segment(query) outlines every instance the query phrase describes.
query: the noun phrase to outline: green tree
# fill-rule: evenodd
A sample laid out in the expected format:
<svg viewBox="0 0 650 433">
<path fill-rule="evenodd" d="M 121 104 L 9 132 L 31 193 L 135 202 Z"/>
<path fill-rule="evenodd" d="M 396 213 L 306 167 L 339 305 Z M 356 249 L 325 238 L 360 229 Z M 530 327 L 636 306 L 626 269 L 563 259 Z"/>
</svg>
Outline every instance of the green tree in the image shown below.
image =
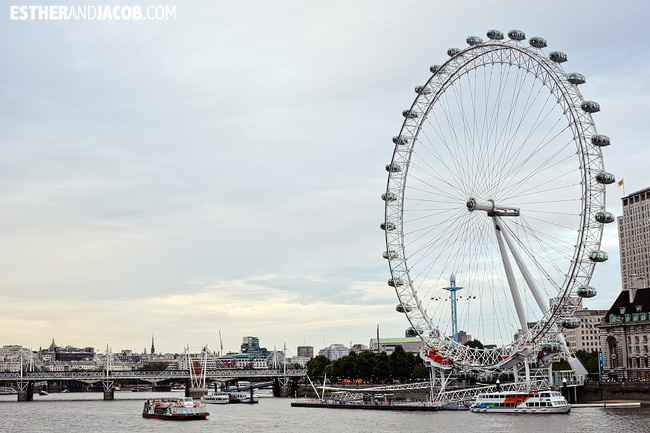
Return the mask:
<svg viewBox="0 0 650 433">
<path fill-rule="evenodd" d="M 163 362 L 155 362 L 147 364 L 137 369 L 139 371 L 162 371 L 166 369 L 167 368 L 167 364 Z"/>
<path fill-rule="evenodd" d="M 331 362 L 326 356 L 322 355 L 318 355 L 307 363 L 307 373 L 310 377 L 315 378 L 322 378 L 324 375 L 324 371 L 327 366 L 331 364 Z M 329 374 L 331 375 L 331 371 Z"/>
<path fill-rule="evenodd" d="M 413 370 L 413 379 L 418 380 L 425 380 L 429 379 L 429 369 L 423 364 L 417 364 Z"/>
<path fill-rule="evenodd" d="M 577 350 L 575 354 L 578 359 L 582 362 L 588 373 L 599 373 L 599 369 L 598 352 L 589 352 L 582 350 Z"/>
<path fill-rule="evenodd" d="M 472 339 L 474 340 L 470 340 L 465 343 L 465 346 L 473 348 L 482 349 L 484 349 L 484 346 L 481 341 L 477 339 Z"/>
<path fill-rule="evenodd" d="M 413 372 L 413 369 L 410 364 L 409 359 L 410 355 L 406 353 L 401 345 L 398 345 L 393 352 L 389 357 L 390 375 L 391 378 L 396 379 L 403 381 L 410 379 Z"/>
<path fill-rule="evenodd" d="M 384 381 L 390 378 L 390 367 L 388 355 L 384 352 L 381 352 L 377 358 L 377 361 L 374 368 L 373 373 L 374 379 L 377 381 Z"/>
<path fill-rule="evenodd" d="M 355 364 L 356 377 L 365 380 L 369 380 L 372 378 L 374 369 L 377 362 L 376 355 L 375 353 L 369 350 L 365 350 L 359 354 L 356 358 L 356 366 Z"/>
</svg>

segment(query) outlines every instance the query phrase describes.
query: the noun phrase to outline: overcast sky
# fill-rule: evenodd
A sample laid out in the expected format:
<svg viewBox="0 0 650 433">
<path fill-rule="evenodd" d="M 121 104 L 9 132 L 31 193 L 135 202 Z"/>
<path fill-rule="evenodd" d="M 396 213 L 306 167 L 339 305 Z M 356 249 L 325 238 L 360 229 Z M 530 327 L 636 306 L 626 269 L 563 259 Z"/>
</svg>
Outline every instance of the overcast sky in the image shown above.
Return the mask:
<svg viewBox="0 0 650 433">
<path fill-rule="evenodd" d="M 0 176 L 1 206 L 0 278 L 3 304 L 0 316 L 0 344 L 19 344 L 36 349 L 50 343 L 141 351 L 155 334 L 157 352 L 181 352 L 185 346 L 218 349 L 221 329 L 225 351 L 236 351 L 245 335 L 255 335 L 269 349 L 286 343 L 291 354 L 303 343 L 319 349 L 333 343 L 368 343 L 380 323 L 382 336 L 401 337 L 409 322 L 395 310 L 396 294 L 385 282 L 389 277 L 382 230 L 385 166 L 392 156 L 392 138 L 402 125 L 401 113 L 414 99 L 413 87 L 429 79 L 429 65 L 446 61 L 447 47 L 465 47 L 468 34 L 484 37 L 487 29 L 518 30 L 547 38 L 549 49 L 569 53 L 564 69 L 586 74 L 583 96 L 601 103 L 602 111 L 594 115 L 598 131 L 611 137 L 613 145 L 604 150 L 606 169 L 624 180 L 626 194 L 649 186 L 647 124 L 650 78 L 647 20 L 650 6 L 640 1 L 451 2 L 445 1 L 167 1 L 132 3 L 175 6 L 176 18 L 165 21 L 10 21 L 8 1 L 0 13 Z M 621 286 L 616 226 L 606 228 L 603 246 L 611 260 L 598 266 L 592 282 L 600 294 L 586 304 L 590 308 L 609 308 Z M 608 186 L 608 210 L 620 215 L 623 187 Z M 55 4 L 78 4 L 67 0 Z"/>
</svg>

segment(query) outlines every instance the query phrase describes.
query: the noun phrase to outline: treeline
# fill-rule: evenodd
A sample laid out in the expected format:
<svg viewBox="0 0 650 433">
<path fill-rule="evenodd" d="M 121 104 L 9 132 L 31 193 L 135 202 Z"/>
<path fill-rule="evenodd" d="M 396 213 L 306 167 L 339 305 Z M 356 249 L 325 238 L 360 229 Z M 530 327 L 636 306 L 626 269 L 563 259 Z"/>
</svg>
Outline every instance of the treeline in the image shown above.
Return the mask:
<svg viewBox="0 0 650 433">
<path fill-rule="evenodd" d="M 341 382 L 350 381 L 360 381 L 378 383 L 393 381 L 425 380 L 429 379 L 429 372 L 419 355 L 405 351 L 399 344 L 389 356 L 385 351 L 378 354 L 370 350 L 366 350 L 358 354 L 353 352 L 332 362 L 326 356 L 320 355 L 307 362 L 307 373 L 313 379 L 322 379 L 326 373 L 328 379 Z"/>
</svg>

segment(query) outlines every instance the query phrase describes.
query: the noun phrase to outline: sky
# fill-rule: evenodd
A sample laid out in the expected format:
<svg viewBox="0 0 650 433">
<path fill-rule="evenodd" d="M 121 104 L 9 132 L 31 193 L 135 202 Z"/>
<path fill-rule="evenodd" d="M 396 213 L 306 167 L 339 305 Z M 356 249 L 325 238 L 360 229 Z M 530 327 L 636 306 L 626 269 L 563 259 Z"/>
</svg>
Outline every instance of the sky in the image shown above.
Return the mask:
<svg viewBox="0 0 650 433">
<path fill-rule="evenodd" d="M 533 5 L 520 2 L 366 1 L 168 1 L 119 3 L 138 6 L 163 5 L 174 7 L 175 17 L 165 20 L 86 20 L 68 21 L 10 20 L 10 5 L 41 2 L 0 2 L 0 52 L 0 283 L 3 306 L 0 316 L 0 344 L 18 344 L 36 349 L 55 343 L 80 347 L 144 350 L 155 336 L 156 352 L 182 352 L 186 346 L 220 351 L 219 330 L 225 351 L 237 351 L 245 335 L 259 336 L 261 346 L 280 349 L 286 343 L 290 355 L 299 345 L 368 344 L 379 324 L 381 337 L 400 337 L 409 325 L 403 314 L 395 312 L 396 294 L 385 282 L 391 276 L 381 254 L 385 247 L 381 223 L 387 164 L 403 120 L 401 113 L 415 98 L 413 87 L 429 79 L 429 65 L 446 61 L 448 47 L 466 47 L 465 38 L 492 29 L 518 29 L 548 39 L 549 49 L 568 53 L 564 70 L 585 73 L 588 82 L 579 88 L 585 97 L 599 102 L 603 111 L 594 115 L 598 131 L 612 138 L 612 145 L 604 149 L 605 167 L 625 183 L 607 186 L 608 210 L 621 215 L 621 196 L 650 186 L 647 168 L 650 152 L 645 135 L 650 83 L 647 24 L 650 5 L 636 1 L 547 1 Z M 611 260 L 597 266 L 592 282 L 600 294 L 585 304 L 592 309 L 608 309 L 621 289 L 616 226 L 606 226 L 603 246 Z M 51 3 L 70 7 L 81 3 L 64 0 Z M 92 5 L 113 5 L 111 0 L 85 2 Z"/>
</svg>

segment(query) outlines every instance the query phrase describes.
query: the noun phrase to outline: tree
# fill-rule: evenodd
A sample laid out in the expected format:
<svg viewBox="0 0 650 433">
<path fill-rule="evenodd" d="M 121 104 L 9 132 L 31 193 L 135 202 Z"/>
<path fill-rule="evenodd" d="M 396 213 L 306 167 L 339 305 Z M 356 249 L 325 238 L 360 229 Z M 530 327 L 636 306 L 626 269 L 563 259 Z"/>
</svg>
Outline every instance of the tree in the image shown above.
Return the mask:
<svg viewBox="0 0 650 433">
<path fill-rule="evenodd" d="M 327 366 L 331 364 L 331 362 L 326 356 L 322 355 L 318 355 L 307 363 L 307 373 L 310 377 L 317 378 L 322 378 L 324 375 L 324 371 Z"/>
<path fill-rule="evenodd" d="M 418 380 L 424 380 L 429 379 L 429 369 L 423 364 L 417 364 L 414 369 L 413 372 L 413 379 Z"/>
<path fill-rule="evenodd" d="M 586 369 L 588 373 L 599 373 L 599 369 L 600 367 L 598 357 L 598 352 L 589 352 L 582 350 L 577 350 L 575 353 L 576 357 L 580 360 Z"/>
<path fill-rule="evenodd" d="M 356 377 L 365 380 L 369 380 L 372 378 L 374 369 L 377 362 L 377 358 L 375 353 L 369 350 L 365 350 L 359 354 L 356 358 L 356 363 L 355 367 L 356 373 Z"/>
<path fill-rule="evenodd" d="M 484 346 L 481 341 L 477 339 L 473 339 L 466 342 L 465 345 L 466 346 L 471 348 L 484 349 Z"/>
<path fill-rule="evenodd" d="M 378 358 L 375 366 L 373 372 L 374 379 L 377 381 L 384 381 L 390 378 L 390 368 L 388 355 L 384 352 L 381 352 Z"/>
<path fill-rule="evenodd" d="M 403 381 L 411 378 L 413 370 L 409 362 L 409 355 L 406 353 L 401 345 L 398 345 L 393 352 L 389 357 L 390 374 L 391 378 L 396 379 Z"/>
<path fill-rule="evenodd" d="M 155 362 L 144 365 L 136 370 L 140 371 L 162 371 L 166 369 L 167 368 L 167 364 L 163 362 Z"/>
</svg>

